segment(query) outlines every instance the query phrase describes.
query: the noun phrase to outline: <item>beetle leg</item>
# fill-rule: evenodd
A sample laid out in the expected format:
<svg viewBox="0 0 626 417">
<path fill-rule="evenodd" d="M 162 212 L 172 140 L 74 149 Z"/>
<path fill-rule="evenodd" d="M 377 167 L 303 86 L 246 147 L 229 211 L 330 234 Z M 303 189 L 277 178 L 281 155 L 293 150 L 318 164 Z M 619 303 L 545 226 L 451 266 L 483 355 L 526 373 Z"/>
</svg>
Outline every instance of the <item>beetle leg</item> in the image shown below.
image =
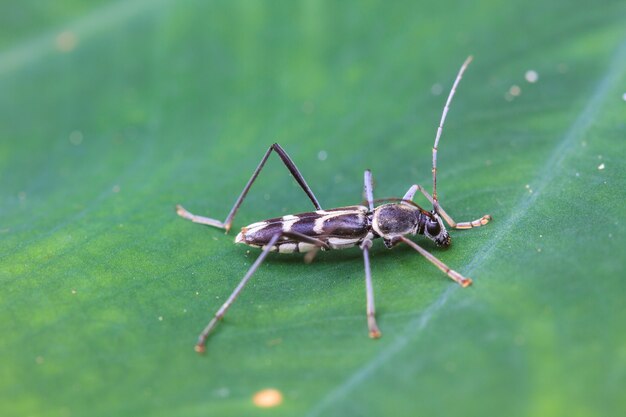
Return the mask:
<svg viewBox="0 0 626 417">
<path fill-rule="evenodd" d="M 414 242 L 410 240 L 403 236 L 400 236 L 400 239 L 418 252 L 438 268 L 445 273 L 452 279 L 459 284 L 464 287 L 470 286 L 472 282 L 471 278 L 467 278 L 463 276 L 459 273 L 451 269 L 445 264 L 433 255 Z"/>
<path fill-rule="evenodd" d="M 272 151 L 276 152 L 292 175 L 309 198 L 317 210 L 321 210 L 320 204 L 293 161 L 279 144 L 273 143 L 266 152 L 230 211 L 224 222 L 214 219 L 206 217 L 194 215 L 185 209 L 180 205 L 175 206 L 178 215 L 194 222 L 224 229 L 228 232 L 230 230 L 232 222 L 237 212 L 248 192 L 264 166 Z"/>
<path fill-rule="evenodd" d="M 369 239 L 365 239 L 361 245 L 361 248 L 363 252 L 365 272 L 366 300 L 367 301 L 366 310 L 369 333 L 370 337 L 375 339 L 381 337 L 381 333 L 377 325 L 375 315 L 375 310 L 374 295 L 371 274 L 369 255 L 369 249 L 373 242 Z"/>
<path fill-rule="evenodd" d="M 409 201 L 413 199 L 415 192 L 419 190 L 434 206 L 436 205 L 436 211 L 446 222 L 449 226 L 455 229 L 468 229 L 486 225 L 492 219 L 491 215 L 485 215 L 478 219 L 467 222 L 455 222 L 439 204 L 434 202 L 432 196 L 420 185 L 413 185 L 407 192 L 403 198 L 403 200 Z"/>
<path fill-rule="evenodd" d="M 198 341 L 195 347 L 195 351 L 199 353 L 204 353 L 206 348 L 206 341 L 210 334 L 224 316 L 229 308 L 234 302 L 245 286 L 264 260 L 274 245 L 280 237 L 280 233 L 272 237 L 259 256 L 247 272 L 243 278 L 225 302 L 215 314 L 213 318 L 203 330 L 199 336 Z"/>
</svg>

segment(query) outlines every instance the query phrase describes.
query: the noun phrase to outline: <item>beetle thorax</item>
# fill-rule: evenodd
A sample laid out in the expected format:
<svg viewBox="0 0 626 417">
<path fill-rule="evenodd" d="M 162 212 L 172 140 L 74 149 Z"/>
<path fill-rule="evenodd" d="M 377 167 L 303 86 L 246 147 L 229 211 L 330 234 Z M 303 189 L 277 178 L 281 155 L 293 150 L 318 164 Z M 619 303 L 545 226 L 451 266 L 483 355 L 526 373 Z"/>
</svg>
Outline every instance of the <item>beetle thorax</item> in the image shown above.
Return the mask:
<svg viewBox="0 0 626 417">
<path fill-rule="evenodd" d="M 399 203 L 392 203 L 379 206 L 374 209 L 372 221 L 372 227 L 377 234 L 386 239 L 390 239 L 409 234 L 414 234 L 418 233 L 418 228 L 420 223 L 421 213 L 420 209 L 411 205 Z"/>
</svg>

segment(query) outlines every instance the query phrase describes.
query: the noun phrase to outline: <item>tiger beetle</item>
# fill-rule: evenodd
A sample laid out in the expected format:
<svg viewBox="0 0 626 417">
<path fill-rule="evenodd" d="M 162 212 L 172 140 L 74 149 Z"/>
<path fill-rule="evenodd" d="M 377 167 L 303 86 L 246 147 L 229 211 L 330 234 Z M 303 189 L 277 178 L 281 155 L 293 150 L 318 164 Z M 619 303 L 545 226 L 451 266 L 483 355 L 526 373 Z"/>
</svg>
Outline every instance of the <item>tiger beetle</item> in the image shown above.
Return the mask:
<svg viewBox="0 0 626 417">
<path fill-rule="evenodd" d="M 232 293 L 200 334 L 195 349 L 199 354 L 205 352 L 206 340 L 270 252 L 289 253 L 306 252 L 305 261 L 310 262 L 318 251 L 341 249 L 357 246 L 362 250 L 365 268 L 366 310 L 370 338 L 379 338 L 381 334 L 375 319 L 375 309 L 369 257 L 369 252 L 374 239 L 381 238 L 388 249 L 400 243 L 406 243 L 463 287 L 470 286 L 472 280 L 451 269 L 445 263 L 405 236 L 419 234 L 433 240 L 438 247 L 450 247 L 451 239 L 444 225 L 443 220 L 453 229 L 468 229 L 485 225 L 491 220 L 491 215 L 485 215 L 475 221 L 456 223 L 439 204 L 436 188 L 437 160 L 437 149 L 450 104 L 465 70 L 472 59 L 471 55 L 465 60 L 458 73 L 444 107 L 432 150 L 432 167 L 433 189 L 432 197 L 421 185 L 412 185 L 401 199 L 381 199 L 384 204 L 374 207 L 372 174 L 368 169 L 364 173 L 364 192 L 366 204 L 324 210 L 295 164 L 282 147 L 276 143 L 269 147 L 224 221 L 195 215 L 177 204 L 177 214 L 193 222 L 220 228 L 229 231 L 235 216 L 244 199 L 272 152 L 276 152 L 315 207 L 316 211 L 279 217 L 254 223 L 242 228 L 235 238 L 235 242 L 262 249 L 261 253 Z M 418 190 L 432 203 L 432 211 L 425 210 L 411 200 Z"/>
</svg>

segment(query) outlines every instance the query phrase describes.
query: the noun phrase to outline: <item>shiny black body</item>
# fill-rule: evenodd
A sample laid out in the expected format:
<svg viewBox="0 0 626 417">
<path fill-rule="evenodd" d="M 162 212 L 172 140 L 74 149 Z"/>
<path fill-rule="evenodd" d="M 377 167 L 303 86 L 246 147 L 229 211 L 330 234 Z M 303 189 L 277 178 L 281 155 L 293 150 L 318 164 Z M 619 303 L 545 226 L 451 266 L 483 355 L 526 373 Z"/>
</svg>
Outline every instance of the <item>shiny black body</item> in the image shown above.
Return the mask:
<svg viewBox="0 0 626 417">
<path fill-rule="evenodd" d="M 316 245 L 301 240 L 297 235 L 302 235 L 313 238 L 324 244 L 320 249 L 342 249 L 360 245 L 366 239 L 370 240 L 383 237 L 386 246 L 390 248 L 399 242 L 399 237 L 408 234 L 423 234 L 429 225 L 432 232 L 437 231 L 436 236 L 440 231 L 439 224 L 431 213 L 409 201 L 380 205 L 372 210 L 365 206 L 352 206 L 288 215 L 251 224 L 243 228 L 236 238 L 236 242 L 255 247 L 265 247 L 276 234 L 284 235 L 269 250 L 282 253 L 305 252 L 315 249 Z M 441 241 L 443 246 L 449 245 L 449 235 Z"/>
</svg>

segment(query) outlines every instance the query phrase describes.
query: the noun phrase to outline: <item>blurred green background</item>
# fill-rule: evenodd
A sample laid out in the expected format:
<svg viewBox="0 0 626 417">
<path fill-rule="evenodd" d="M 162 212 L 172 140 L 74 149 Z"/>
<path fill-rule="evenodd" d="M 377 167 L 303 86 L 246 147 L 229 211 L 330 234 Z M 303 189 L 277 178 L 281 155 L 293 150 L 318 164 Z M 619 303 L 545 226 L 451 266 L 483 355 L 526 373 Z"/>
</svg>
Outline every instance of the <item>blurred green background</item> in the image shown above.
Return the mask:
<svg viewBox="0 0 626 417">
<path fill-rule="evenodd" d="M 625 253 L 626 121 L 626 5 L 623 1 L 427 2 L 397 1 L 68 1 L 42 2 L 3 2 L 0 11 L 0 416 L 13 416 L 618 416 L 626 414 Z M 367 338 L 362 257 L 357 249 L 321 254 L 311 266 L 297 256 L 270 255 L 211 340 L 204 358 L 192 352 L 196 336 L 248 268 L 258 252 L 233 243 L 233 236 L 184 221 L 173 213 L 177 202 L 198 213 L 223 219 L 268 145 L 278 141 L 291 154 L 325 208 L 361 202 L 363 169 L 373 169 L 377 197 L 401 196 L 413 182 L 430 187 L 430 149 L 446 94 L 462 61 L 471 53 L 475 57 L 453 103 L 439 150 L 439 191 L 442 204 L 457 221 L 492 213 L 494 221 L 482 229 L 452 232 L 453 246 L 444 252 L 417 238 L 451 267 L 475 279 L 472 287 L 462 290 L 407 246 L 388 251 L 378 243 L 371 254 L 381 340 Z M 311 209 L 306 198 L 274 155 L 237 216 L 235 228 L 261 219 Z M 283 394 L 283 404 L 266 410 L 252 403 L 254 393 L 272 387 Z M 528 70 L 537 72 L 537 81 L 528 82 Z"/>
</svg>

